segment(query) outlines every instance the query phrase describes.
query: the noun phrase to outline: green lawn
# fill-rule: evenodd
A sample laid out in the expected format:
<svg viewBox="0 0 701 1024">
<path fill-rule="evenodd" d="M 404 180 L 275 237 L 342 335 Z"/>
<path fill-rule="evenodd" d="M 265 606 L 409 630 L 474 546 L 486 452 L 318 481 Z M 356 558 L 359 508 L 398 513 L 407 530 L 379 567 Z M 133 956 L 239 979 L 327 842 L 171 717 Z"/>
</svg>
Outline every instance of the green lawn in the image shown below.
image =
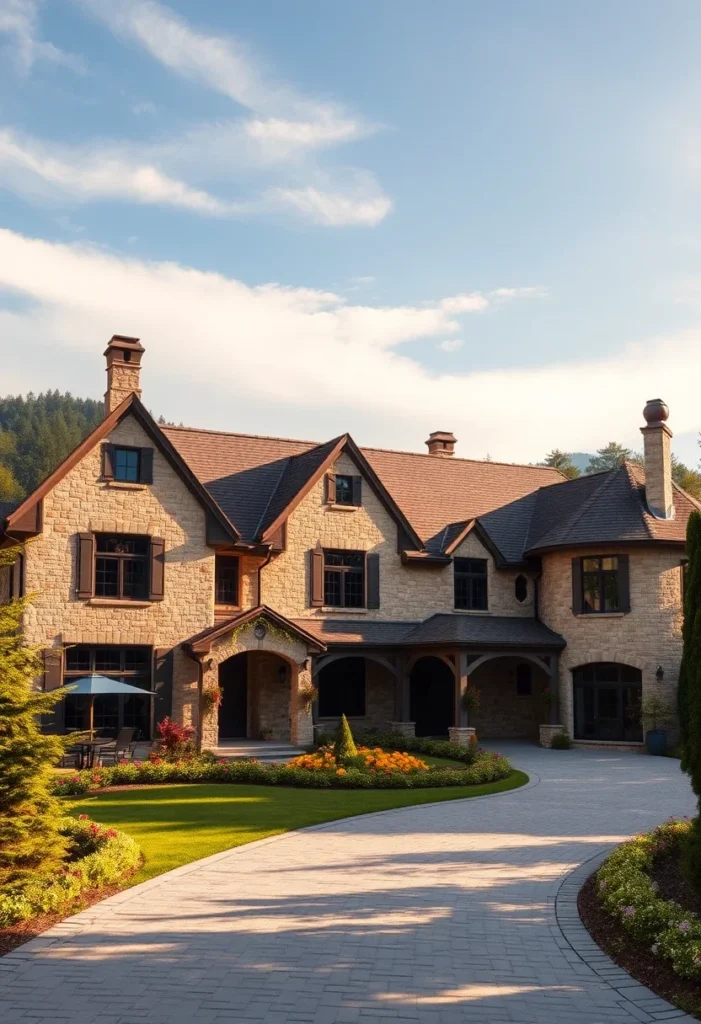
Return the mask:
<svg viewBox="0 0 701 1024">
<path fill-rule="evenodd" d="M 469 787 L 417 790 L 314 790 L 274 787 L 216 784 L 204 785 L 180 785 L 99 793 L 71 803 L 71 813 L 85 813 L 98 822 L 118 828 L 134 837 L 144 853 L 144 867 L 131 882 L 135 884 L 184 864 L 220 851 L 294 829 L 359 814 L 418 804 L 492 794 L 519 787 L 529 780 L 524 773 L 514 772 L 508 779 L 495 783 Z"/>
</svg>

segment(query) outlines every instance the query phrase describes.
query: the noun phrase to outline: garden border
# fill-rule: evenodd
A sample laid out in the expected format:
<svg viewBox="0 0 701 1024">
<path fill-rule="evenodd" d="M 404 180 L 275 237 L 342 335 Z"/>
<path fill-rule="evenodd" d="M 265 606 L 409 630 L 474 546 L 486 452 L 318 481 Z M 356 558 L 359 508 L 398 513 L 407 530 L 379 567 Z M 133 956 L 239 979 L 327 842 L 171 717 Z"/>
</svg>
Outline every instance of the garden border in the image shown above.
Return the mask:
<svg viewBox="0 0 701 1024">
<path fill-rule="evenodd" d="M 653 992 L 618 965 L 601 949 L 589 933 L 581 919 L 578 908 L 578 897 L 580 891 L 588 879 L 620 844 L 611 844 L 571 870 L 561 881 L 555 899 L 555 911 L 558 930 L 577 958 L 619 994 L 621 1006 L 644 1024 L 670 1020 L 684 1024 L 698 1024 L 696 1019 Z"/>
</svg>

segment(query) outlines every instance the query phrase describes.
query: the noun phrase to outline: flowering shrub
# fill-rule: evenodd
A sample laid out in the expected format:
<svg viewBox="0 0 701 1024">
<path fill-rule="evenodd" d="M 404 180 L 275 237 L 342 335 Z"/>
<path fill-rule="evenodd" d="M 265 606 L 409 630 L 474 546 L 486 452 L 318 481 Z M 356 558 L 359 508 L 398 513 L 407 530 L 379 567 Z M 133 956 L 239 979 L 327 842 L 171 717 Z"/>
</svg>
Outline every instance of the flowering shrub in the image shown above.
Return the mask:
<svg viewBox="0 0 701 1024">
<path fill-rule="evenodd" d="M 476 737 L 471 737 L 469 745 L 465 746 L 447 741 L 411 736 L 406 736 L 401 733 L 385 733 L 378 730 L 356 730 L 356 740 L 363 745 L 373 747 L 380 747 L 386 750 L 400 750 L 463 762 L 468 765 L 474 763 L 477 757 L 483 754 Z M 333 733 L 323 733 L 318 735 L 319 746 L 333 745 L 334 737 Z"/>
<path fill-rule="evenodd" d="M 647 944 L 654 953 L 669 959 L 675 972 L 683 977 L 701 979 L 701 919 L 675 902 L 659 896 L 656 882 L 649 876 L 655 856 L 676 851 L 692 831 L 691 821 L 671 819 L 649 833 L 643 834 L 617 848 L 604 863 L 596 874 L 598 897 L 603 907 L 613 916 L 637 939 Z"/>
<path fill-rule="evenodd" d="M 182 726 L 174 722 L 167 716 L 157 726 L 158 737 L 155 749 L 151 751 L 149 756 L 155 759 L 177 760 L 190 756 L 194 756 L 196 752 L 192 739 L 195 733 L 194 727 Z"/>
<path fill-rule="evenodd" d="M 315 753 L 302 755 L 290 761 L 290 767 L 301 768 L 308 770 L 325 771 L 335 770 L 341 767 L 353 767 L 373 773 L 398 771 L 404 773 L 428 771 L 429 767 L 426 763 L 408 754 L 397 751 L 388 752 L 379 747 L 373 749 L 366 747 L 359 747 L 356 755 L 349 764 L 347 759 L 342 765 L 337 761 L 333 748 L 323 748 Z"/>
<path fill-rule="evenodd" d="M 339 767 L 334 764 L 315 770 L 294 764 L 261 763 L 255 760 L 224 760 L 199 757 L 174 761 L 125 762 L 114 766 L 76 772 L 56 779 L 55 792 L 68 796 L 78 796 L 110 786 L 191 783 L 232 783 L 291 786 L 307 788 L 412 788 L 477 785 L 507 779 L 512 770 L 509 760 L 498 754 L 480 752 L 472 763 L 462 768 L 432 768 L 428 770 L 401 771 L 396 769 L 371 771 L 366 764 L 361 768 L 354 765 Z"/>
<path fill-rule="evenodd" d="M 117 882 L 140 865 L 141 857 L 139 848 L 133 839 L 125 834 L 99 825 L 83 815 L 79 819 L 67 818 L 61 820 L 60 832 L 68 839 L 69 858 L 59 872 L 51 875 L 36 874 L 23 882 L 10 883 L 0 887 L 0 928 L 47 913 L 61 912 L 71 907 L 84 890 L 102 887 Z"/>
<path fill-rule="evenodd" d="M 202 696 L 203 708 L 205 716 L 213 713 L 216 708 L 220 707 L 223 701 L 223 692 L 222 688 L 217 686 L 208 688 L 203 691 Z M 194 734 L 194 730 L 190 730 L 190 735 Z"/>
</svg>

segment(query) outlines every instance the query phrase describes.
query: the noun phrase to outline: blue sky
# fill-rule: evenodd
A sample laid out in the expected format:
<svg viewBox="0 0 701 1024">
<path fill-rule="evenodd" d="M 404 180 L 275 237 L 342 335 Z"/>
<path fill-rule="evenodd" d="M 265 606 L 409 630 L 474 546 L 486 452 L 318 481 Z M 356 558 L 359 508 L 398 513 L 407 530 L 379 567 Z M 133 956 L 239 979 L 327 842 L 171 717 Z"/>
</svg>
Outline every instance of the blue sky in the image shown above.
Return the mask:
<svg viewBox="0 0 701 1024">
<path fill-rule="evenodd" d="M 325 438 L 348 429 L 361 443 L 420 449 L 429 429 L 454 429 L 462 456 L 534 461 L 552 446 L 589 451 L 615 437 L 639 449 L 642 405 L 659 393 L 671 406 L 676 452 L 693 466 L 698 462 L 698 380 L 701 369 L 700 74 L 697 51 L 701 10 L 695 2 L 517 2 L 264 0 L 157 3 L 129 0 L 0 0 L 0 342 L 11 354 L 2 392 L 55 387 L 97 396 L 102 388 L 101 350 L 111 333 L 139 334 L 147 349 L 143 382 L 148 405 L 176 421 L 225 429 Z"/>
</svg>

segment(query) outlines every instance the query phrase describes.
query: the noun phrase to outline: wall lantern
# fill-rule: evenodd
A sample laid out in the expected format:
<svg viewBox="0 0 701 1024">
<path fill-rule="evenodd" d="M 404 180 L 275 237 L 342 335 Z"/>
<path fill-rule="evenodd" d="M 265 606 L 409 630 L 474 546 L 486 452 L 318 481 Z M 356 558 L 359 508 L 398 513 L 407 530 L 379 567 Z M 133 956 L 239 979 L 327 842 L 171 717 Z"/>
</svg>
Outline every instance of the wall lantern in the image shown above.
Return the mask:
<svg viewBox="0 0 701 1024">
<path fill-rule="evenodd" d="M 664 669 L 659 665 L 655 673 L 657 682 L 661 682 L 664 678 Z"/>
</svg>

